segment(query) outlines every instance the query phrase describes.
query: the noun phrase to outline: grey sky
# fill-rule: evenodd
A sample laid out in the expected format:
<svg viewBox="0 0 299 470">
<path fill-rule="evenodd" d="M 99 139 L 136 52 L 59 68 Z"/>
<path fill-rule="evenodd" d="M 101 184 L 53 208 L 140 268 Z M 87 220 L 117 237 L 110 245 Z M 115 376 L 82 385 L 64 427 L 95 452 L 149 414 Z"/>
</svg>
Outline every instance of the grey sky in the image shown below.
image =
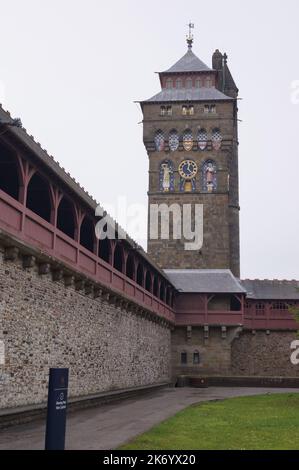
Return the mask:
<svg viewBox="0 0 299 470">
<path fill-rule="evenodd" d="M 298 42 L 299 1 L 295 0 L 275 1 L 242 1 L 232 0 L 207 2 L 170 0 L 158 1 L 127 0 L 106 2 L 91 0 L 80 1 L 60 0 L 15 0 L 11 2 L 0 0 L 1 26 L 0 95 L 5 109 L 9 109 L 13 116 L 20 116 L 26 129 L 100 202 L 111 203 L 120 195 L 126 195 L 131 203 L 147 204 L 147 155 L 142 143 L 141 111 L 133 101 L 148 98 L 159 91 L 158 77 L 153 72 L 168 68 L 186 52 L 186 25 L 190 19 L 195 23 L 195 38 L 194 51 L 207 65 L 211 65 L 211 55 L 216 48 L 227 52 L 229 66 L 240 90 L 239 115 L 240 158 L 241 218 L 241 277 L 278 278 L 299 278 L 298 154 L 299 106 L 291 102 L 292 82 L 299 79 Z"/>
</svg>

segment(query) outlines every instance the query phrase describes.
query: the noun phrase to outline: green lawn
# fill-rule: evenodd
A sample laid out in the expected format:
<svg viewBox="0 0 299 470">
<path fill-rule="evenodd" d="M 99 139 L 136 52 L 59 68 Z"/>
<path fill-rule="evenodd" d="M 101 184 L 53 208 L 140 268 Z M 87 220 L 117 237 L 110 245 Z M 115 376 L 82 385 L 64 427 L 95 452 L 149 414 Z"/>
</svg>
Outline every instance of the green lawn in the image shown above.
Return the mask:
<svg viewBox="0 0 299 470">
<path fill-rule="evenodd" d="M 299 393 L 287 393 L 285 394 L 271 394 L 249 397 L 243 397 L 211 402 L 206 402 L 189 407 L 145 433 L 120 449 L 131 449 L 162 450 L 227 449 L 261 450 L 288 449 L 299 449 Z"/>
</svg>

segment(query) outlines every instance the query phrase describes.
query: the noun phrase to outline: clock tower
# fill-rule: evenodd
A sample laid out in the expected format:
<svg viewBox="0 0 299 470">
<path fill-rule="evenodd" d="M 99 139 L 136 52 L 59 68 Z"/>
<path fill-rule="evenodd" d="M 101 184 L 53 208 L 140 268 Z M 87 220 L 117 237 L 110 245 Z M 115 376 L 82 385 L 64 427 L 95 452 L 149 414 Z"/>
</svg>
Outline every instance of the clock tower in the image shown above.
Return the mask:
<svg viewBox="0 0 299 470">
<path fill-rule="evenodd" d="M 216 49 L 212 57 L 212 69 L 205 64 L 192 52 L 193 38 L 190 31 L 187 39 L 188 49 L 184 56 L 170 68 L 159 74 L 161 91 L 151 98 L 140 103 L 143 114 L 143 138 L 149 159 L 149 189 L 148 193 L 149 211 L 148 252 L 152 259 L 163 269 L 230 269 L 236 277 L 240 275 L 239 240 L 238 152 L 237 109 L 238 90 L 227 65 L 227 56 Z M 187 238 L 183 229 L 184 219 L 184 207 L 189 209 L 191 215 L 190 230 L 194 231 L 202 224 L 202 245 L 186 249 Z M 158 211 L 158 230 L 155 237 L 150 225 L 155 222 L 152 215 Z M 169 234 L 162 234 L 162 226 L 165 221 L 169 224 Z"/>
</svg>

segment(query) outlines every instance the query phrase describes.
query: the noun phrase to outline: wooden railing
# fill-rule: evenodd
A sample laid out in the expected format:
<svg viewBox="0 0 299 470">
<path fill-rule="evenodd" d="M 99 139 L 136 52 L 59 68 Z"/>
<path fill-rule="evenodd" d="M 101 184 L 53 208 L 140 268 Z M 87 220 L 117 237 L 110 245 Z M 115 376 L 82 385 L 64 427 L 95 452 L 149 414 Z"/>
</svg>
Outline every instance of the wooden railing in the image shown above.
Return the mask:
<svg viewBox="0 0 299 470">
<path fill-rule="evenodd" d="M 49 223 L 1 190 L 0 191 L 0 229 L 28 245 L 39 250 L 63 263 L 68 267 L 113 290 L 136 302 L 159 316 L 164 318 L 173 323 L 175 318 L 172 308 L 131 279 L 124 274 L 116 270 L 109 264 Z"/>
</svg>

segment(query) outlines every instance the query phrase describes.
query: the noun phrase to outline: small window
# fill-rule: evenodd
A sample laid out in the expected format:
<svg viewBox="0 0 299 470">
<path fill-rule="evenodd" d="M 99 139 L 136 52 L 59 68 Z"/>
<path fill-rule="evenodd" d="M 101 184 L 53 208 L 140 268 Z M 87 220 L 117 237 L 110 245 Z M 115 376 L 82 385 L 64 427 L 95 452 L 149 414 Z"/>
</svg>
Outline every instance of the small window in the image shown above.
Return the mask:
<svg viewBox="0 0 299 470">
<path fill-rule="evenodd" d="M 176 87 L 177 89 L 181 89 L 182 87 L 182 80 L 181 79 L 177 79 L 176 82 Z"/>
<path fill-rule="evenodd" d="M 165 106 L 161 106 L 160 109 L 160 114 L 161 116 L 165 116 L 166 112 Z"/>
<path fill-rule="evenodd" d="M 181 352 L 181 364 L 187 364 L 187 352 Z"/>
<path fill-rule="evenodd" d="M 194 115 L 194 106 L 192 105 L 186 106 L 188 105 L 184 105 L 183 107 L 182 105 L 182 115 L 186 116 L 189 115 L 187 116 L 191 115 Z"/>
<path fill-rule="evenodd" d="M 201 88 L 202 86 L 202 82 L 201 78 L 197 78 L 195 81 L 195 87 L 197 88 Z"/>
<path fill-rule="evenodd" d="M 276 302 L 272 304 L 271 307 L 272 310 L 288 310 L 289 307 L 288 304 L 287 304 L 283 302 Z"/>
<path fill-rule="evenodd" d="M 206 79 L 205 84 L 206 87 L 209 88 L 212 86 L 212 82 L 211 77 L 208 76 Z"/>
<path fill-rule="evenodd" d="M 167 116 L 172 116 L 172 106 L 167 106 L 166 110 Z"/>
<path fill-rule="evenodd" d="M 256 306 L 256 315 L 265 315 L 265 304 L 263 303 L 257 303 Z"/>
<path fill-rule="evenodd" d="M 190 78 L 189 77 L 186 81 L 186 87 L 187 89 L 191 89 L 192 87 L 192 79 Z"/>
<path fill-rule="evenodd" d="M 204 113 L 216 113 L 216 108 L 215 104 L 208 104 L 204 105 Z"/>
<path fill-rule="evenodd" d="M 166 81 L 166 87 L 167 89 L 171 89 L 173 87 L 173 83 L 172 79 L 168 78 Z"/>
<path fill-rule="evenodd" d="M 200 364 L 200 356 L 198 351 L 195 351 L 193 354 L 193 364 Z"/>
</svg>

